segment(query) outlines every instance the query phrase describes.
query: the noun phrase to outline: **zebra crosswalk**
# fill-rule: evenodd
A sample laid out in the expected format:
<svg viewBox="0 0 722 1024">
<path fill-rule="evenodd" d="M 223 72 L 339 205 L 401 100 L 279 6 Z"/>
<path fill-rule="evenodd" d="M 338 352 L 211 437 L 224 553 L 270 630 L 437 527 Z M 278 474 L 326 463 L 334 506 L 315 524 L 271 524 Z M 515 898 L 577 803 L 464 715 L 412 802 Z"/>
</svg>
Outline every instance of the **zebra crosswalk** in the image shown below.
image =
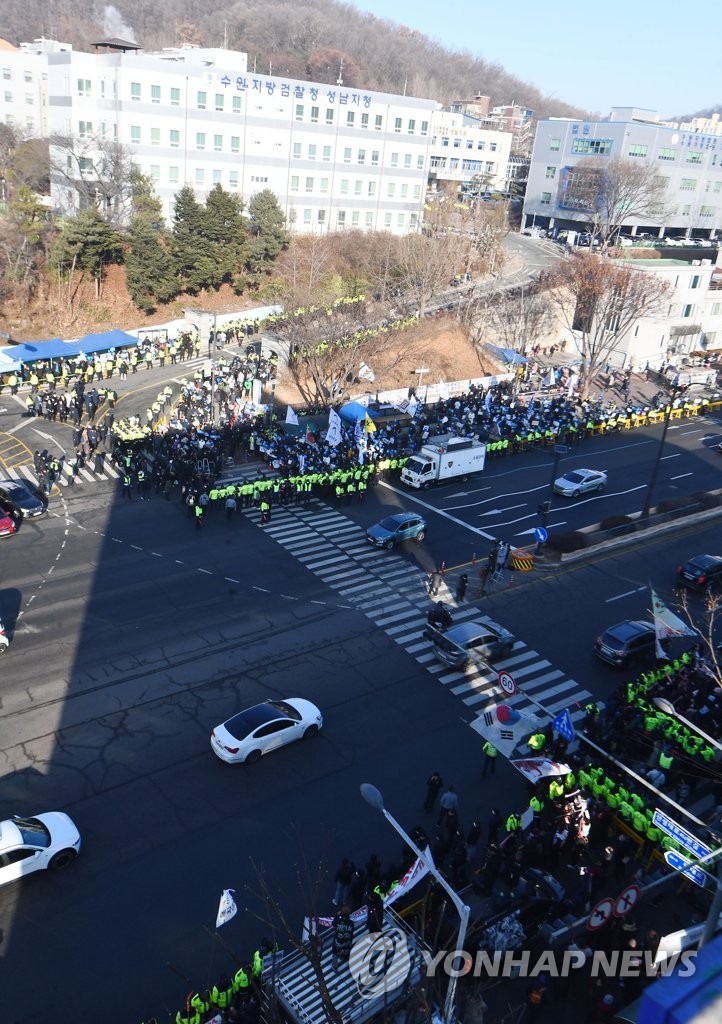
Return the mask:
<svg viewBox="0 0 722 1024">
<path fill-rule="evenodd" d="M 78 469 L 76 473 L 72 472 L 71 465 L 64 460 L 61 462 L 58 481 L 61 488 L 78 486 L 82 488 L 84 485 L 118 481 L 122 475 L 121 471 L 111 460 L 107 454 L 103 461 L 102 471 L 93 472 L 85 466 Z M 39 487 L 39 480 L 32 466 L 27 464 L 14 466 L 13 475 L 25 479 L 35 487 Z"/>
<path fill-rule="evenodd" d="M 360 611 L 460 700 L 470 726 L 483 735 L 489 735 L 505 755 L 518 757 L 529 753 L 524 742 L 540 720 L 536 713 L 540 709 L 553 715 L 568 708 L 573 723 L 581 721 L 592 694 L 519 639 L 509 656 L 490 665 L 473 663 L 465 669 L 453 669 L 437 661 L 430 642 L 423 637 L 429 603 L 426 586 L 427 573 L 398 555 L 369 546 L 363 529 L 342 513 L 316 500 L 307 506 L 276 507 L 264 531 L 351 606 Z M 494 713 L 501 694 L 497 678 L 500 671 L 511 673 L 520 690 L 509 702 L 522 717 L 519 729 L 499 729 Z M 461 604 L 454 610 L 454 624 L 476 620 L 482 612 L 476 604 Z M 448 603 L 456 602 L 444 583 L 438 597 Z M 256 510 L 247 510 L 248 518 L 260 519 Z"/>
</svg>

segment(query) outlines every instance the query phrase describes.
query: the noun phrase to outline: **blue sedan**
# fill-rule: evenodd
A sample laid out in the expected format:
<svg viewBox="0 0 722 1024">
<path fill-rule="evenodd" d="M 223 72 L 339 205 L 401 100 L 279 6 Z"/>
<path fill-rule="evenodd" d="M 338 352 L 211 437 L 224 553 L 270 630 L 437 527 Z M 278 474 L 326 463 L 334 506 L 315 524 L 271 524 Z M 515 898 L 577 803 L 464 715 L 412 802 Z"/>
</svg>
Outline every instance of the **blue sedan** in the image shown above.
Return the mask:
<svg viewBox="0 0 722 1024">
<path fill-rule="evenodd" d="M 398 544 L 408 540 L 414 540 L 420 544 L 425 538 L 427 527 L 426 521 L 416 513 L 398 513 L 387 517 L 379 523 L 367 528 L 367 539 L 372 545 L 390 550 Z"/>
</svg>

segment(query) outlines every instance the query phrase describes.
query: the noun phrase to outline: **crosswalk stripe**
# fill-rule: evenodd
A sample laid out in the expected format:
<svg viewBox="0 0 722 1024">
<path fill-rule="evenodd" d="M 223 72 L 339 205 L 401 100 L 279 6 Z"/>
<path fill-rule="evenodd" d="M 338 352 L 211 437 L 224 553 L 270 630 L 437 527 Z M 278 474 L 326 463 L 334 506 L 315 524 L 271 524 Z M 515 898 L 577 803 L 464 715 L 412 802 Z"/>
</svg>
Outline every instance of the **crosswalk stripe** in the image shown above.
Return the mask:
<svg viewBox="0 0 722 1024">
<path fill-rule="evenodd" d="M 513 699 L 513 707 L 520 712 L 538 714 L 538 701 L 552 714 L 568 708 L 574 722 L 583 718 L 583 706 L 592 696 L 576 682 L 521 640 L 517 640 L 509 656 L 489 665 L 471 663 L 466 669 L 453 669 L 436 659 L 431 643 L 423 637 L 429 602 L 427 587 L 428 573 L 393 553 L 367 544 L 364 530 L 338 510 L 312 498 L 312 505 L 283 507 L 273 510 L 273 523 L 265 527 L 268 534 L 302 564 L 381 629 L 421 667 L 456 697 L 474 717 L 469 724 L 476 729 L 484 713 L 506 699 L 498 688 L 497 676 L 501 669 L 511 672 L 522 687 Z M 478 620 L 485 613 L 475 605 L 470 603 L 455 607 L 454 624 Z M 444 581 L 435 600 L 454 602 L 449 586 Z M 254 522 L 261 521 L 257 509 L 245 509 L 246 516 Z M 525 747 L 517 748 L 517 757 L 528 752 Z"/>
</svg>

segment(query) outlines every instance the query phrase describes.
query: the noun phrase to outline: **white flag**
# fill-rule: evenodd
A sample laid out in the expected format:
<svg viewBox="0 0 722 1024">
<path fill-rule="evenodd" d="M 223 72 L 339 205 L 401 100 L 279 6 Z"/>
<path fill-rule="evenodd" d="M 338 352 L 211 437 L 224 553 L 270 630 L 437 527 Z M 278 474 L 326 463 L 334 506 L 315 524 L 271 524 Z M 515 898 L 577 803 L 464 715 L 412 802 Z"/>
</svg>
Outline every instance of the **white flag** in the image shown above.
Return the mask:
<svg viewBox="0 0 722 1024">
<path fill-rule="evenodd" d="M 285 423 L 292 425 L 299 425 L 299 420 L 297 415 L 290 405 L 287 408 Z"/>
<path fill-rule="evenodd" d="M 651 589 L 652 607 L 656 637 L 656 654 L 658 658 L 669 660 L 669 656 L 665 651 L 661 643 L 662 640 L 675 636 L 697 636 L 697 632 L 670 610 L 661 600 L 652 587 Z"/>
<path fill-rule="evenodd" d="M 326 436 L 326 441 L 331 447 L 335 447 L 342 441 L 341 419 L 338 413 L 332 408 L 329 413 L 329 425 Z"/>
<path fill-rule="evenodd" d="M 216 922 L 216 928 L 218 928 L 226 923 L 236 915 L 237 911 L 237 906 L 231 894 L 235 891 L 231 889 L 224 889 L 221 896 L 218 911 Z"/>
</svg>

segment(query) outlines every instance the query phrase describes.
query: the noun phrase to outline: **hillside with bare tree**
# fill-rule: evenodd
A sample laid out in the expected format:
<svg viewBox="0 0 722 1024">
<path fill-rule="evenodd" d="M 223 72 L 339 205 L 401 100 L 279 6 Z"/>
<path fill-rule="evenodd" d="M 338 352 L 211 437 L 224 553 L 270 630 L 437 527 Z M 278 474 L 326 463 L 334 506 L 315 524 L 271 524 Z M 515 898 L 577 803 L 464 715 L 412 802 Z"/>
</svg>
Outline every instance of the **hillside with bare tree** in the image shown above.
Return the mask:
<svg viewBox="0 0 722 1024">
<path fill-rule="evenodd" d="M 116 0 L 115 5 L 98 3 L 88 9 L 87 0 L 3 0 L 2 36 L 14 45 L 43 36 L 69 42 L 79 49 L 90 50 L 95 42 L 112 36 L 134 41 L 149 51 L 186 42 L 207 46 L 225 46 L 248 53 L 249 66 L 261 72 L 332 83 L 341 75 L 347 85 L 434 99 L 442 103 L 479 94 L 491 96 L 492 104 L 515 102 L 534 110 L 537 116 L 561 116 L 581 113 L 570 105 L 544 95 L 538 88 L 506 72 L 489 54 L 484 58 L 471 52 L 453 52 L 420 33 L 390 20 L 381 19 L 334 0 L 269 0 L 265 2 L 205 0 L 199 4 L 190 0 Z"/>
</svg>

